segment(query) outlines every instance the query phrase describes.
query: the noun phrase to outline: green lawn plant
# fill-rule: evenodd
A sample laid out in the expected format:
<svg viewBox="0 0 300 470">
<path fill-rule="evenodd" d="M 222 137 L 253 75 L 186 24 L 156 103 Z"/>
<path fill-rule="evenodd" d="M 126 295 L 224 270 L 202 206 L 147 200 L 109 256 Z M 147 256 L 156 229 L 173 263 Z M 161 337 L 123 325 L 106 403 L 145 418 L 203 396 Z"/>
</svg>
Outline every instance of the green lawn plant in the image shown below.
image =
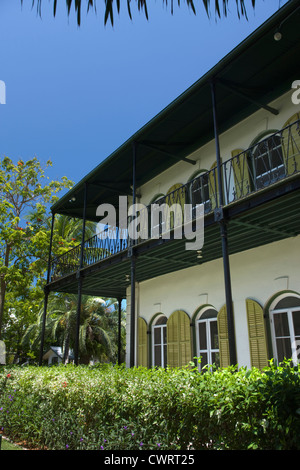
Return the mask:
<svg viewBox="0 0 300 470">
<path fill-rule="evenodd" d="M 264 370 L 242 368 L 238 370 L 232 367 L 199 374 L 195 368 L 170 368 L 164 369 L 128 368 L 110 365 L 84 366 L 69 365 L 49 367 L 1 367 L 0 372 L 0 430 L 12 440 L 23 441 L 30 447 L 65 450 L 118 450 L 149 449 L 153 450 L 222 449 L 238 450 L 242 449 L 285 450 L 300 449 L 300 380 L 299 367 L 292 367 L 287 363 L 277 366 L 272 363 Z"/>
</svg>

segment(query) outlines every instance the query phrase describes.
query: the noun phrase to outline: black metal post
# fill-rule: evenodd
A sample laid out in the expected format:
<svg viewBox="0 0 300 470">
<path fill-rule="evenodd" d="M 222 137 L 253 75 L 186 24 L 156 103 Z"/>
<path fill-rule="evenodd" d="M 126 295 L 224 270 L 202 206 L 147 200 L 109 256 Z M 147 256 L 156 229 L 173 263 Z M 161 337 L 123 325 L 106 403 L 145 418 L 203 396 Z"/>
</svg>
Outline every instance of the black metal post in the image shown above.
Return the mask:
<svg viewBox="0 0 300 470">
<path fill-rule="evenodd" d="M 82 288 L 83 280 L 81 272 L 83 265 L 84 250 L 85 236 L 86 214 L 87 202 L 87 183 L 85 183 L 84 190 L 83 218 L 81 248 L 80 252 L 79 269 L 77 273 L 78 283 L 77 311 L 76 320 L 75 344 L 74 357 L 74 361 L 76 365 L 78 365 L 79 357 L 79 338 L 80 324 L 81 308 Z"/>
<path fill-rule="evenodd" d="M 135 294 L 136 272 L 136 257 L 134 251 L 134 240 L 131 240 L 129 253 L 131 257 L 131 305 L 130 328 L 130 367 L 134 367 L 135 363 L 135 322 L 136 318 L 135 307 Z M 137 145 L 134 141 L 133 146 L 133 150 L 132 173 L 132 204 L 134 205 L 136 202 L 136 159 Z"/>
<path fill-rule="evenodd" d="M 122 307 L 121 302 L 122 304 L 122 298 L 119 298 L 118 301 L 118 364 L 121 364 L 121 348 L 122 344 L 121 339 L 121 317 Z"/>
<path fill-rule="evenodd" d="M 217 201 L 219 207 L 215 211 L 215 217 L 218 221 L 220 225 L 224 275 L 226 304 L 228 328 L 229 346 L 230 361 L 231 365 L 237 365 L 236 343 L 235 338 L 233 309 L 232 294 L 230 269 L 227 234 L 227 221 L 224 216 L 223 211 L 224 200 L 223 196 L 222 185 L 221 158 L 220 153 L 219 136 L 217 118 L 216 91 L 213 80 L 211 83 L 211 91 L 213 111 L 214 130 L 216 151 L 217 171 L 219 201 Z"/>
<path fill-rule="evenodd" d="M 44 308 L 42 324 L 41 339 L 40 347 L 39 366 L 43 365 L 42 364 L 43 353 L 44 345 L 45 334 L 45 330 L 47 311 L 49 292 L 48 285 L 50 280 L 51 260 L 52 245 L 53 239 L 53 233 L 54 227 L 55 215 L 53 212 L 52 214 L 51 229 L 49 246 L 48 261 L 47 272 L 46 285 L 44 288 L 45 295 L 44 300 Z"/>
</svg>

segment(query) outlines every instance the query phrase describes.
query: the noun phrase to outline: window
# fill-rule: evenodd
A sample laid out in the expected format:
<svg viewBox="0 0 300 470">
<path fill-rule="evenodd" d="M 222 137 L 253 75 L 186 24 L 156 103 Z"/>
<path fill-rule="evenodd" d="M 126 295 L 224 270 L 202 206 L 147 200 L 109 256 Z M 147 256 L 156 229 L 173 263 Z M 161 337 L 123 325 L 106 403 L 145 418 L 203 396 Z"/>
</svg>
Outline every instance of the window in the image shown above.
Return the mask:
<svg viewBox="0 0 300 470">
<path fill-rule="evenodd" d="M 161 194 L 159 195 L 158 195 L 153 199 L 148 207 L 149 213 L 149 237 L 152 238 L 157 238 L 161 236 L 162 235 L 162 231 L 163 215 L 161 211 L 159 211 L 159 206 L 162 206 L 165 202 L 165 196 Z"/>
<path fill-rule="evenodd" d="M 203 204 L 205 213 L 210 211 L 210 207 L 209 184 L 209 172 L 203 172 L 193 179 L 190 184 L 190 197 L 193 210 L 193 217 L 194 215 L 195 209 L 197 205 Z"/>
<path fill-rule="evenodd" d="M 286 359 L 292 359 L 293 363 L 296 364 L 300 362 L 300 298 L 295 296 L 289 296 L 280 300 L 270 312 L 271 316 L 272 336 L 274 352 L 275 357 L 279 363 Z"/>
<path fill-rule="evenodd" d="M 160 315 L 153 326 L 152 332 L 153 342 L 153 360 L 152 362 L 154 366 L 161 367 L 166 367 L 167 363 L 167 319 L 164 315 Z"/>
<path fill-rule="evenodd" d="M 196 321 L 196 330 L 197 352 L 197 357 L 201 357 L 201 361 L 199 365 L 199 369 L 202 370 L 206 365 L 210 365 L 214 364 L 218 366 L 220 365 L 219 344 L 219 340 L 217 320 L 217 312 L 213 308 L 209 307 L 200 313 L 200 315 Z"/>
<path fill-rule="evenodd" d="M 281 144 L 281 135 L 275 134 L 257 143 L 253 151 L 253 162 L 255 175 L 256 189 L 260 189 L 280 179 L 285 176 L 285 168 Z"/>
</svg>

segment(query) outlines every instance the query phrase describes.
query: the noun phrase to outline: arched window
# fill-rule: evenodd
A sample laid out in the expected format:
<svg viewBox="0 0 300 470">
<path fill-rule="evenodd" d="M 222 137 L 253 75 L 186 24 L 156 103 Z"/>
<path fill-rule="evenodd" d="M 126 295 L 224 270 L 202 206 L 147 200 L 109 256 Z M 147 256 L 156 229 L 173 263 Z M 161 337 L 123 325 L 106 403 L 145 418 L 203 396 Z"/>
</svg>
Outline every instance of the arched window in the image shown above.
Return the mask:
<svg viewBox="0 0 300 470">
<path fill-rule="evenodd" d="M 255 189 L 261 189 L 279 180 L 285 176 L 285 165 L 281 143 L 281 134 L 278 132 L 268 136 L 264 136 L 263 140 L 258 141 L 252 150 L 252 161 L 254 173 L 254 181 Z"/>
<path fill-rule="evenodd" d="M 162 367 L 166 367 L 167 363 L 167 319 L 164 315 L 160 315 L 156 318 L 152 328 L 152 362 L 153 366 Z"/>
<path fill-rule="evenodd" d="M 162 223 L 163 213 L 158 210 L 157 209 L 165 203 L 165 196 L 162 194 L 157 194 L 151 201 L 148 207 L 149 220 L 148 224 L 149 228 L 149 238 L 159 238 L 162 234 Z"/>
<path fill-rule="evenodd" d="M 219 342 L 217 316 L 217 312 L 213 307 L 209 306 L 201 309 L 196 318 L 196 335 L 197 357 L 201 357 L 201 361 L 198 368 L 202 371 L 205 366 L 214 364 L 218 366 L 220 365 Z"/>
<path fill-rule="evenodd" d="M 190 182 L 189 190 L 190 194 L 189 195 L 193 210 L 193 217 L 195 214 L 195 209 L 197 205 L 204 204 L 204 213 L 208 213 L 211 209 L 209 189 L 209 173 L 204 170 L 197 173 L 199 174 L 194 175 Z"/>
<path fill-rule="evenodd" d="M 293 363 L 296 364 L 300 362 L 300 296 L 296 294 L 282 294 L 273 301 L 270 308 L 270 317 L 274 355 L 279 363 L 285 359 L 292 359 Z"/>
</svg>

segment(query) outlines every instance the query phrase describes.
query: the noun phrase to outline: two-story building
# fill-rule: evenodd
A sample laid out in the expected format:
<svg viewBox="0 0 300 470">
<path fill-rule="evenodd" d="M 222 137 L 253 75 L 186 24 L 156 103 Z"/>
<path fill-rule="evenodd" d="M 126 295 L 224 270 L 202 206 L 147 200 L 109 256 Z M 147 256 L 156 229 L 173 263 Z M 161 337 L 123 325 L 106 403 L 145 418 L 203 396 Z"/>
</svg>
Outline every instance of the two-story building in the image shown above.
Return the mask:
<svg viewBox="0 0 300 470">
<path fill-rule="evenodd" d="M 99 206 L 115 208 L 115 222 L 110 220 L 105 231 L 87 240 L 84 236 L 81 244 L 58 258 L 49 257 L 49 266 L 45 297 L 44 321 L 46 317 L 48 293 L 52 291 L 78 293 L 78 332 L 80 321 L 80 303 L 82 294 L 111 297 L 127 300 L 127 366 L 184 366 L 195 357 L 201 357 L 200 369 L 208 364 L 264 367 L 272 357 L 281 362 L 286 357 L 299 362 L 297 347 L 300 342 L 300 93 L 300 10 L 298 1 L 291 0 L 221 61 L 100 164 L 52 207 L 53 221 L 56 213 L 74 217 L 99 222 Z M 186 207 L 192 208 L 192 228 L 196 223 L 196 209 L 200 207 L 204 242 L 199 248 L 188 249 L 182 228 Z M 166 224 L 162 216 L 154 221 L 150 214 L 154 203 L 156 208 L 175 206 Z M 128 214 L 128 208 L 141 203 L 149 215 L 140 219 Z M 135 219 L 139 238 L 129 237 L 128 227 Z M 140 220 L 149 222 L 147 229 L 141 230 Z M 78 344 L 75 350 L 75 363 L 78 359 Z"/>
</svg>

